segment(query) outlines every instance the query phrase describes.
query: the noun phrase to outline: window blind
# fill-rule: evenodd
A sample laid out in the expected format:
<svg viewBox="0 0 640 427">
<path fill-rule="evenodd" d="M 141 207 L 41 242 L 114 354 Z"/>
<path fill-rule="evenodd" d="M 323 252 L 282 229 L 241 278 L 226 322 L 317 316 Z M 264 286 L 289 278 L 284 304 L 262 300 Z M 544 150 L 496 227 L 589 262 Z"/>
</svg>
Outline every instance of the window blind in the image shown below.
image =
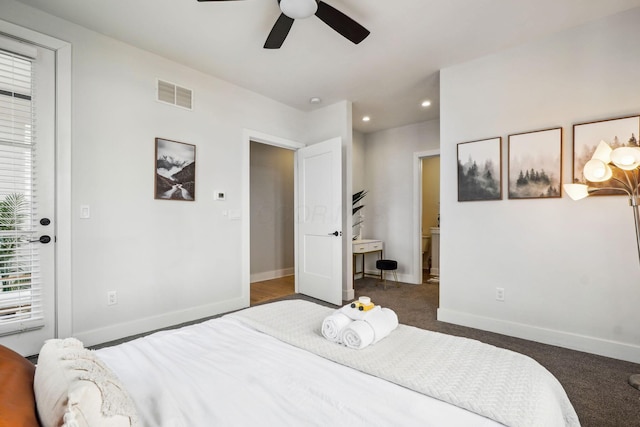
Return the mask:
<svg viewBox="0 0 640 427">
<path fill-rule="evenodd" d="M 33 63 L 31 58 L 0 49 L 0 335 L 13 333 L 41 327 L 44 323 L 42 299 L 43 288 L 39 265 L 39 245 L 33 243 L 36 230 L 36 181 L 35 166 L 36 148 Z"/>
</svg>

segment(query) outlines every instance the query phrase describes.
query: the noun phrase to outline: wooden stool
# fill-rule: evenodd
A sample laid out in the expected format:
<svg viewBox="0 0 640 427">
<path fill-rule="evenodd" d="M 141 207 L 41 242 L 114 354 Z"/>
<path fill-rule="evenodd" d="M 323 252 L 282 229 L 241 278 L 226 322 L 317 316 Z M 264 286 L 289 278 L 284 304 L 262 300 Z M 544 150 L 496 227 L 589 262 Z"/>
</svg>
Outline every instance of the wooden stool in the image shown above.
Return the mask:
<svg viewBox="0 0 640 427">
<path fill-rule="evenodd" d="M 376 261 L 376 268 L 381 271 L 381 277 L 383 278 L 384 290 L 386 290 L 386 283 L 387 285 L 385 274 L 386 271 L 392 271 L 396 283 L 396 287 L 399 287 L 399 283 L 397 279 L 397 273 L 396 275 L 397 265 L 397 261 L 393 260 L 382 259 Z M 377 287 L 377 282 L 376 285 Z"/>
</svg>

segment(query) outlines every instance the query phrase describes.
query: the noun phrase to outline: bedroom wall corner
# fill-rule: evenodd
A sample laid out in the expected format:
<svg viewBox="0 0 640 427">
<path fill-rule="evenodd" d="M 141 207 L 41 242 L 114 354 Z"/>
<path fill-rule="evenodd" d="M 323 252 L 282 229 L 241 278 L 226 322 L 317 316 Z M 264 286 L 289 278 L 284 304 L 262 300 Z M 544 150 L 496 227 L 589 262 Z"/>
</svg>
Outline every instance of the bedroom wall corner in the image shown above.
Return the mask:
<svg viewBox="0 0 640 427">
<path fill-rule="evenodd" d="M 640 363 L 640 311 L 640 270 L 637 257 L 632 212 L 621 197 L 593 197 L 577 203 L 568 198 L 513 200 L 507 198 L 508 135 L 562 126 L 564 137 L 562 155 L 563 183 L 571 182 L 573 162 L 572 124 L 640 114 L 640 84 L 636 71 L 640 66 L 640 26 L 640 7 L 575 28 L 536 42 L 445 69 L 441 73 L 441 190 L 442 234 L 448 237 L 441 242 L 441 287 L 438 319 L 464 325 Z M 502 136 L 503 201 L 457 202 L 457 143 Z M 496 288 L 504 288 L 504 301 L 496 301 Z"/>
</svg>

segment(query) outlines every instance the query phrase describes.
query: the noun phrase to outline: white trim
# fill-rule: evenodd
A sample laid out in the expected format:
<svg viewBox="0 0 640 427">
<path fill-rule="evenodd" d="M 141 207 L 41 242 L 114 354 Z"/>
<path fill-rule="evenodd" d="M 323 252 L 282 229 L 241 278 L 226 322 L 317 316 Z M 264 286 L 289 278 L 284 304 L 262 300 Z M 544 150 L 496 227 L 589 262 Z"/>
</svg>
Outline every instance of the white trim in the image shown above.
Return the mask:
<svg viewBox="0 0 640 427">
<path fill-rule="evenodd" d="M 437 320 L 450 323 L 524 339 L 542 343 L 595 354 L 640 364 L 640 346 L 631 344 L 601 339 L 593 337 L 538 327 L 520 323 L 506 321 L 498 319 L 475 315 L 447 309 L 439 308 L 437 312 Z"/>
<path fill-rule="evenodd" d="M 409 276 L 409 283 L 419 284 L 423 281 L 422 264 L 422 219 L 421 215 L 422 205 L 422 159 L 428 157 L 433 157 L 440 156 L 440 149 L 414 152 L 413 157 L 413 239 L 413 263 L 414 269 Z"/>
<path fill-rule="evenodd" d="M 72 103 L 71 99 L 72 87 L 71 71 L 72 63 L 72 50 L 71 45 L 67 44 L 56 51 L 56 191 L 56 222 L 57 226 L 56 235 L 57 254 L 56 263 L 56 301 L 57 313 L 56 336 L 62 338 L 69 337 L 73 335 L 72 312 L 72 280 L 71 261 L 72 257 L 71 230 L 71 190 L 72 184 L 71 171 L 72 167 L 71 152 L 72 131 L 71 127 L 72 117 Z"/>
<path fill-rule="evenodd" d="M 72 47 L 69 43 L 0 19 L 0 33 L 55 51 L 56 63 L 56 115 L 55 119 L 56 171 L 56 274 L 55 282 L 56 296 L 56 323 L 55 332 L 56 337 L 64 337 L 72 335 L 72 285 L 71 260 L 71 89 Z"/>
<path fill-rule="evenodd" d="M 284 277 L 291 276 L 295 274 L 295 270 L 292 266 L 291 268 L 282 269 L 251 274 L 250 279 L 251 283 L 263 281 L 276 279 Z"/>
<path fill-rule="evenodd" d="M 249 129 L 243 129 L 242 136 L 242 197 L 241 254 L 241 285 L 242 299 L 246 308 L 250 305 L 250 286 L 251 280 L 250 265 L 250 215 L 251 211 L 250 206 L 250 145 L 251 141 L 265 144 L 292 150 L 297 150 L 306 146 L 305 144 L 253 130 Z M 296 160 L 294 157 L 294 206 L 297 206 L 297 171 Z M 294 221 L 294 236 L 297 236 L 297 221 Z M 298 291 L 297 277 L 295 283 L 295 292 Z M 294 265 L 297 265 L 297 253 L 294 259 Z"/>
<path fill-rule="evenodd" d="M 8 36 L 4 34 L 0 34 L 0 48 L 8 52 L 22 56 L 31 59 L 35 59 L 37 56 L 37 48 L 31 43 L 27 43 L 21 40 L 16 39 Z"/>
</svg>

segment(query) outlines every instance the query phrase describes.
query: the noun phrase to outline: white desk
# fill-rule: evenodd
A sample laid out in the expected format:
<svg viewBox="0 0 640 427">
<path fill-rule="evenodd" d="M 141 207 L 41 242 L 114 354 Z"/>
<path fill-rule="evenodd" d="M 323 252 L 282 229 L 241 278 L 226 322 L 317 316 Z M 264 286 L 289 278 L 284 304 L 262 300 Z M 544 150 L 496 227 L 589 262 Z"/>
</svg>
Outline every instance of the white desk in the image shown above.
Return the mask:
<svg viewBox="0 0 640 427">
<path fill-rule="evenodd" d="M 378 259 L 383 259 L 383 243 L 381 240 L 371 239 L 361 239 L 352 241 L 353 263 L 353 278 L 355 281 L 355 274 L 362 274 L 363 279 L 365 276 L 365 254 L 378 253 Z M 361 265 L 361 272 L 356 272 L 356 260 L 358 255 L 362 256 Z M 371 275 L 382 280 L 382 273 L 378 275 Z"/>
</svg>

